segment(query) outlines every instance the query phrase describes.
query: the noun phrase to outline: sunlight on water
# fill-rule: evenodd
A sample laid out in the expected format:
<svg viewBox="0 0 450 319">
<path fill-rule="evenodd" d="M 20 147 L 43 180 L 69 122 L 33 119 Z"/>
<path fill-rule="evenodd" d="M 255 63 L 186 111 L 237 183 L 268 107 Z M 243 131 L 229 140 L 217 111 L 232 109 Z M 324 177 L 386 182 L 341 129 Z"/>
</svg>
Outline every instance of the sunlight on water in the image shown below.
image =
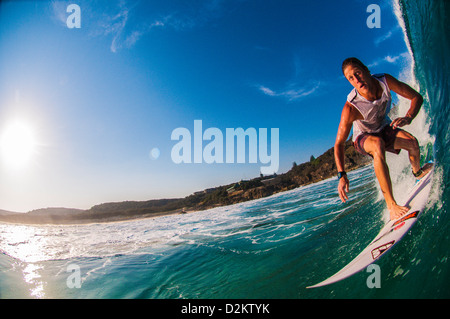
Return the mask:
<svg viewBox="0 0 450 319">
<path fill-rule="evenodd" d="M 36 298 L 44 298 L 45 296 L 43 282 L 41 277 L 42 267 L 37 262 L 51 258 L 52 251 L 48 250 L 48 246 L 47 242 L 50 240 L 44 228 L 38 227 L 19 225 L 0 225 L 0 251 L 5 251 L 10 256 L 20 261 L 25 265 L 22 269 L 23 279 L 29 286 L 30 296 Z"/>
<path fill-rule="evenodd" d="M 31 286 L 30 291 L 30 295 L 33 297 L 40 298 L 44 298 L 45 296 L 43 282 L 40 273 L 41 270 L 42 272 L 42 267 L 32 263 L 28 263 L 26 267 L 23 270 L 23 274 L 25 282 L 29 284 Z"/>
<path fill-rule="evenodd" d="M 2 224 L 0 227 L 0 249 L 8 253 L 12 257 L 20 260 L 24 262 L 34 262 L 46 260 L 52 257 L 52 251 L 48 249 L 49 247 L 48 243 L 49 238 L 45 228 L 39 227 L 19 225 L 12 225 Z"/>
</svg>

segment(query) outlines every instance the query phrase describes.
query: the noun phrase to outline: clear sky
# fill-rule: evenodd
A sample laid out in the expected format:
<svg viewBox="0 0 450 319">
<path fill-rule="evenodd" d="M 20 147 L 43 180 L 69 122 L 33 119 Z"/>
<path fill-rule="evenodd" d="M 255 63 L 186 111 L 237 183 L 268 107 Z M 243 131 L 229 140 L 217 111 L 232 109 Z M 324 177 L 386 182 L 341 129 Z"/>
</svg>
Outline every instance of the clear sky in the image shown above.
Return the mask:
<svg viewBox="0 0 450 319">
<path fill-rule="evenodd" d="M 341 74 L 341 63 L 347 57 L 356 56 L 368 65 L 373 73 L 386 72 L 398 77 L 409 61 L 409 55 L 391 1 L 359 0 L 337 1 L 267 0 L 161 0 L 45 1 L 1 1 L 0 6 L 0 139 L 0 209 L 25 212 L 33 209 L 49 207 L 87 208 L 103 202 L 183 197 L 199 190 L 259 176 L 262 163 L 231 163 L 175 163 L 170 153 L 178 141 L 170 139 L 176 128 L 186 128 L 194 136 L 194 120 L 202 120 L 203 131 L 215 127 L 225 135 L 227 128 L 256 128 L 279 129 L 279 174 L 288 171 L 294 161 L 299 164 L 333 147 L 342 108 L 351 87 Z M 371 3 L 380 6 L 380 28 L 368 28 L 367 19 L 372 13 L 366 10 Z M 80 28 L 68 28 L 67 18 L 77 11 L 67 10 L 68 4 L 77 4 L 80 10 Z"/>
</svg>

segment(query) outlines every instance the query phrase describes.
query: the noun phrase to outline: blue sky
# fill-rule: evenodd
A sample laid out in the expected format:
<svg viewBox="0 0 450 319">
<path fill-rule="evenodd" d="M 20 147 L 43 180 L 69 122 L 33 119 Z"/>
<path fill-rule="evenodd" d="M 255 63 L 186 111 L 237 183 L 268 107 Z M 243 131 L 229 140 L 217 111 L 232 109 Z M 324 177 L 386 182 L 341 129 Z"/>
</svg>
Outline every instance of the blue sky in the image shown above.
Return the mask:
<svg viewBox="0 0 450 319">
<path fill-rule="evenodd" d="M 343 104 L 351 87 L 340 71 L 342 61 L 349 56 L 359 57 L 375 73 L 386 72 L 398 77 L 408 65 L 409 55 L 391 1 L 212 0 L 182 1 L 165 0 L 127 1 L 96 1 L 72 0 L 68 1 L 2 1 L 0 7 L 0 133 L 16 118 L 24 122 L 32 129 L 35 146 L 27 164 L 13 170 L 3 163 L 0 167 L 0 209 L 22 211 L 45 207 L 64 207 L 87 208 L 103 202 L 183 197 L 199 190 L 259 176 L 261 163 L 174 164 L 170 152 L 177 142 L 170 139 L 172 131 L 183 126 L 194 133 L 194 120 L 202 120 L 203 130 L 214 127 L 225 133 L 226 128 L 279 128 L 279 174 L 288 171 L 294 161 L 299 164 L 319 155 L 333 146 Z M 78 4 L 81 12 L 81 28 L 68 28 L 66 8 L 71 3 Z M 373 2 L 380 6 L 381 28 L 368 28 L 366 21 L 370 14 L 365 10 Z M 157 159 L 150 155 L 155 147 L 161 152 Z"/>
</svg>

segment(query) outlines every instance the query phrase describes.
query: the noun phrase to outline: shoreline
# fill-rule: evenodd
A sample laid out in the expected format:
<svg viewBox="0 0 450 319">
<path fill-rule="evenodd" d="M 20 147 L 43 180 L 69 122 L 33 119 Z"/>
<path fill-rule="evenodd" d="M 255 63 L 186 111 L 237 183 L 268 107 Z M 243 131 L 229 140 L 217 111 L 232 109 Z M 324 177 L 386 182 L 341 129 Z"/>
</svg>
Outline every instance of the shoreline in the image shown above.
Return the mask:
<svg viewBox="0 0 450 319">
<path fill-rule="evenodd" d="M 197 192 L 183 198 L 167 199 L 160 199 L 145 201 L 131 201 L 107 203 L 96 205 L 87 210 L 60 208 L 50 208 L 33 210 L 27 213 L 16 213 L 4 211 L 0 211 L 0 223 L 28 225 L 82 225 L 121 222 L 161 217 L 172 215 L 181 215 L 193 213 L 218 207 L 222 207 L 268 197 L 280 193 L 323 181 L 334 176 L 336 169 L 334 161 L 334 149 L 333 147 L 317 158 L 311 157 L 311 161 L 298 165 L 294 161 L 292 169 L 287 172 L 279 175 L 263 176 L 257 177 L 247 181 L 242 181 Z M 371 159 L 356 152 L 350 139 L 345 146 L 346 168 L 347 173 L 370 164 Z"/>
</svg>

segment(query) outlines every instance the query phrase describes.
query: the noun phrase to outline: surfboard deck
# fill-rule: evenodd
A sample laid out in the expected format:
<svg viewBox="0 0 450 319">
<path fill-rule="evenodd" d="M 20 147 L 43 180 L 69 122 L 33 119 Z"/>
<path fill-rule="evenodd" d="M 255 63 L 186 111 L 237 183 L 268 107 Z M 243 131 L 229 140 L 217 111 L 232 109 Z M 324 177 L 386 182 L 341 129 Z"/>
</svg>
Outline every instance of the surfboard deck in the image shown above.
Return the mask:
<svg viewBox="0 0 450 319">
<path fill-rule="evenodd" d="M 432 184 L 431 182 L 434 171 L 434 164 L 430 171 L 416 183 L 411 190 L 407 199 L 403 206 L 411 207 L 408 213 L 396 220 L 390 221 L 384 226 L 375 238 L 362 252 L 345 267 L 329 278 L 315 285 L 306 288 L 315 288 L 331 284 L 345 279 L 362 270 L 377 260 L 401 240 L 401 239 L 415 223 L 425 208 L 427 203 Z"/>
</svg>

